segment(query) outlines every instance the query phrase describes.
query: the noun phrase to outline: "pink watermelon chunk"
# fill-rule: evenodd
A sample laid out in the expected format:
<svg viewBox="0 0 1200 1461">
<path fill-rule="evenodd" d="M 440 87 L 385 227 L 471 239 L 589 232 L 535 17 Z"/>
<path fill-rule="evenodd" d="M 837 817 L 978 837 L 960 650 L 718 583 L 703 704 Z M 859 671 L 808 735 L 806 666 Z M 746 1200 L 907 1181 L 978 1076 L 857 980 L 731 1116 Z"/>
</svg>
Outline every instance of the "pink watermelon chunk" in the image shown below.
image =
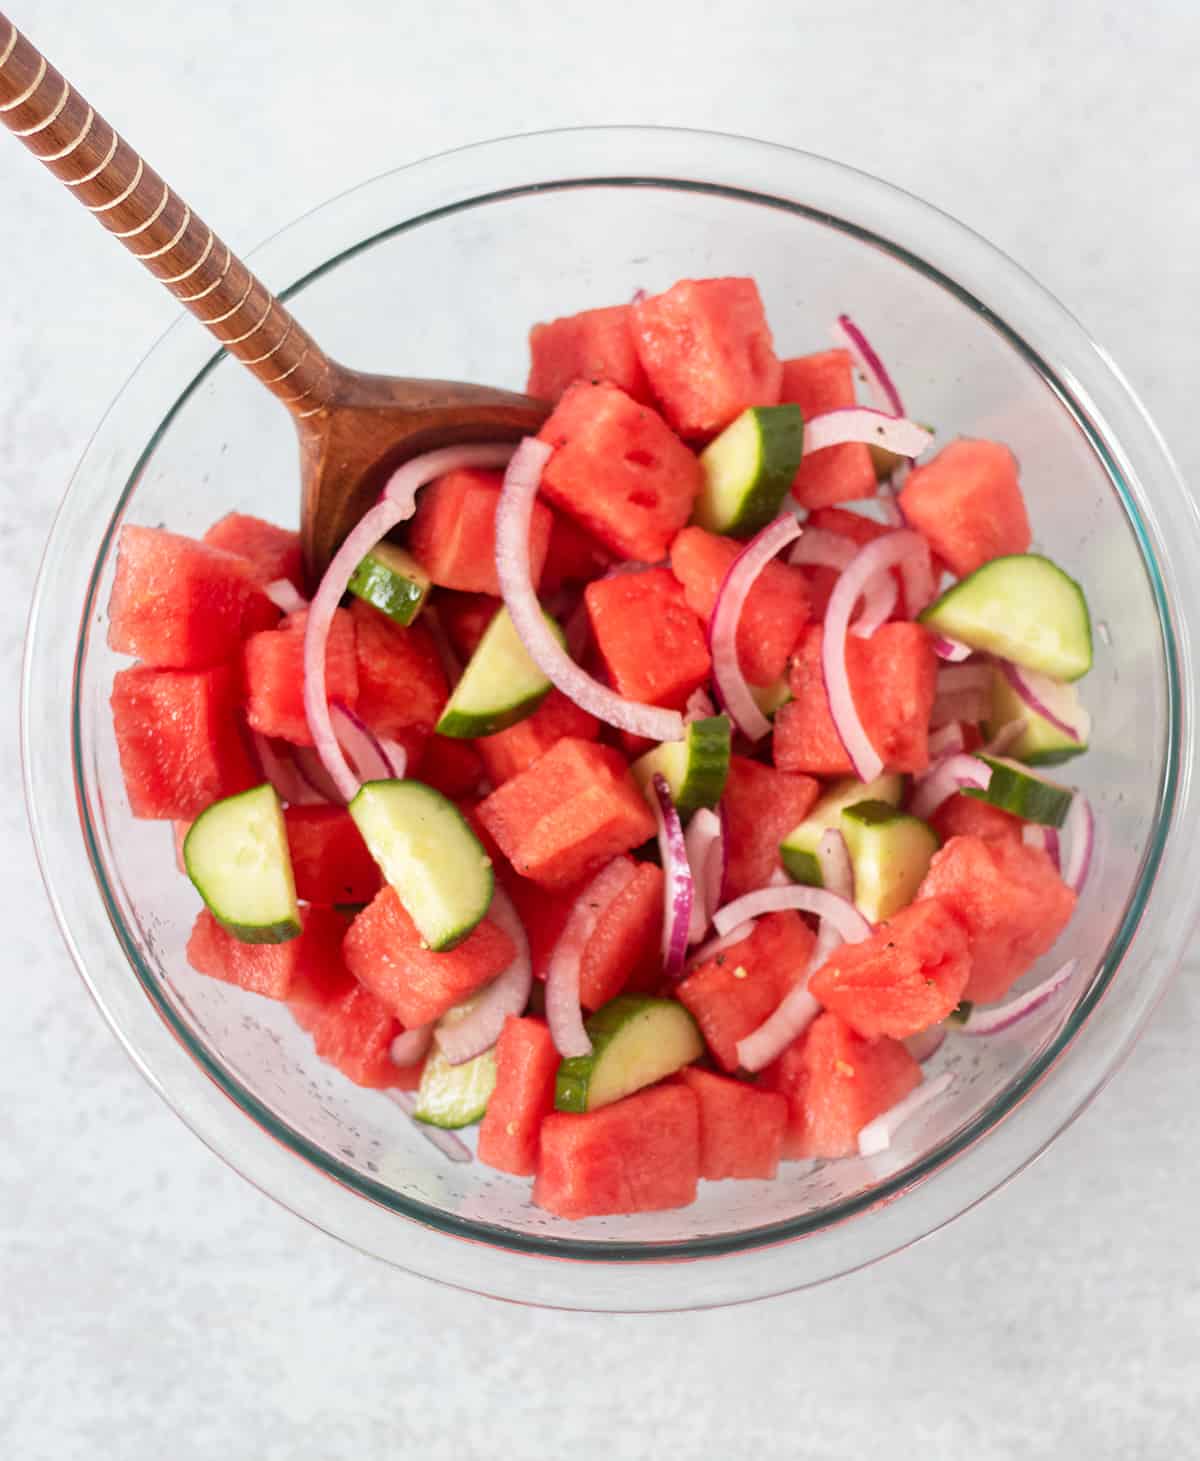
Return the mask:
<svg viewBox="0 0 1200 1461">
<path fill-rule="evenodd" d="M 495 519 L 503 478 L 499 472 L 463 468 L 447 474 L 422 490 L 409 534 L 409 548 L 435 584 L 446 589 L 499 596 L 500 590 L 495 561 Z M 552 518 L 550 508 L 535 501 L 530 522 L 529 539 L 532 583 L 539 584 L 549 542 Z"/>
<path fill-rule="evenodd" d="M 639 402 L 652 403 L 651 389 L 635 348 L 631 325 L 631 309 L 628 304 L 588 310 L 534 326 L 529 337 L 531 364 L 526 389 L 529 395 L 556 403 L 572 383 L 605 381 L 617 386 Z"/>
<path fill-rule="evenodd" d="M 669 569 L 659 568 L 596 580 L 587 586 L 584 596 L 593 638 L 613 684 L 623 698 L 682 710 L 691 694 L 708 679 L 712 666 L 701 622 L 686 602 L 682 588 Z"/>
<path fill-rule="evenodd" d="M 339 949 L 345 926 L 342 918 L 328 909 L 302 908 L 302 932 L 298 937 L 279 944 L 246 944 L 235 938 L 205 907 L 197 917 L 187 947 L 188 962 L 195 971 L 271 999 L 288 1000 L 298 984 L 306 987 L 325 967 L 341 965 Z"/>
<path fill-rule="evenodd" d="M 418 621 L 406 627 L 398 625 L 370 605 L 360 600 L 352 603 L 349 612 L 355 632 L 355 653 L 358 715 L 378 734 L 399 739 L 407 745 L 410 731 L 421 744 L 432 731 L 448 699 L 447 683 L 433 638 L 426 626 Z"/>
<path fill-rule="evenodd" d="M 599 721 L 554 688 L 534 713 L 506 730 L 474 742 L 493 786 L 498 786 L 526 769 L 564 737 L 595 741 L 599 734 Z"/>
<path fill-rule="evenodd" d="M 279 580 L 288 580 L 302 593 L 304 586 L 300 533 L 249 515 L 230 513 L 209 528 L 202 539 L 207 545 L 238 555 L 250 563 L 255 583 L 263 585 Z"/>
<path fill-rule="evenodd" d="M 313 1031 L 316 1053 L 356 1084 L 373 1089 L 394 1087 L 411 1088 L 420 1067 L 400 1071 L 390 1059 L 390 1044 L 402 1030 L 401 1024 L 386 1006 L 366 989 L 352 982 L 344 992 L 325 1007 L 317 1019 Z"/>
<path fill-rule="evenodd" d="M 255 634 L 243 645 L 243 671 L 246 688 L 246 713 L 250 726 L 262 734 L 306 747 L 314 744 L 304 707 L 304 646 L 307 609 L 288 616 L 279 628 Z M 354 622 L 347 611 L 339 609 L 334 614 L 327 645 L 326 684 L 327 699 L 353 709 L 358 701 L 359 688 L 355 648 Z"/>
<path fill-rule="evenodd" d="M 1007 447 L 992 441 L 963 439 L 949 443 L 931 461 L 911 471 L 900 494 L 900 505 L 909 523 L 922 534 L 955 574 L 962 578 L 997 556 L 1028 552 L 1032 535 L 1018 478 L 1017 462 Z"/>
<path fill-rule="evenodd" d="M 351 816 L 342 807 L 297 805 L 286 808 L 284 815 L 297 895 L 303 901 L 323 905 L 368 903 L 381 887 L 381 874 Z"/>
<path fill-rule="evenodd" d="M 819 792 L 819 784 L 812 777 L 766 766 L 733 754 L 721 804 L 727 820 L 726 869 L 723 902 L 766 886 L 774 872 L 782 866 L 778 845 L 806 817 Z"/>
<path fill-rule="evenodd" d="M 546 1024 L 537 1018 L 508 1017 L 495 1047 L 496 1083 L 479 1132 L 478 1159 L 492 1167 L 518 1175 L 531 1176 L 536 1170 L 542 1123 L 553 1109 L 556 1077 L 560 1059 Z"/>
<path fill-rule="evenodd" d="M 862 443 L 848 443 L 814 452 L 803 460 L 793 483 L 792 492 L 796 499 L 810 509 L 845 501 L 874 497 L 877 491 L 877 482 L 869 448 Z M 851 360 L 847 350 L 836 349 L 784 362 L 780 400 L 798 404 L 806 421 L 832 410 L 852 406 L 856 403 Z"/>
<path fill-rule="evenodd" d="M 735 1179 L 770 1179 L 776 1176 L 788 1120 L 788 1101 L 782 1094 L 688 1066 L 678 1076 L 697 1098 L 700 1128 L 700 1177 L 710 1180 Z"/>
</svg>

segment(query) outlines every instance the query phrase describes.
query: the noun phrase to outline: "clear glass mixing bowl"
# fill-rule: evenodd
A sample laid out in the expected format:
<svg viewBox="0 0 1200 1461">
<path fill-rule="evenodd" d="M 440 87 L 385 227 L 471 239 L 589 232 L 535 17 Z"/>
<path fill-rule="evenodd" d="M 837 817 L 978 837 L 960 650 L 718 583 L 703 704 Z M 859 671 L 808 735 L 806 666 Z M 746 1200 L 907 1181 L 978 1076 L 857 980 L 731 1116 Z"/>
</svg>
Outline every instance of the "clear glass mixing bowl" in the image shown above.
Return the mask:
<svg viewBox="0 0 1200 1461">
<path fill-rule="evenodd" d="M 355 1088 L 320 1063 L 284 1009 L 191 973 L 183 955 L 197 900 L 174 866 L 169 826 L 132 819 L 123 792 L 107 701 L 116 661 L 103 640 L 116 530 L 127 520 L 196 533 L 231 508 L 289 522 L 298 512 L 296 446 L 286 414 L 188 319 L 170 329 L 113 403 L 72 481 L 49 542 L 29 624 L 23 710 L 25 773 L 32 825 L 51 900 L 73 957 L 114 1030 L 152 1083 L 200 1137 L 255 1184 L 316 1225 L 400 1267 L 502 1298 L 576 1308 L 651 1310 L 720 1304 L 798 1288 L 862 1266 L 926 1234 L 981 1199 L 1039 1154 L 1100 1088 L 1134 1041 L 1174 969 L 1196 910 L 1194 870 L 1185 865 L 1192 808 L 1195 603 L 1179 592 L 1199 554 L 1196 516 L 1160 438 L 1116 369 L 1069 314 L 1017 266 L 959 224 L 904 193 L 835 163 L 762 143 L 690 132 L 615 127 L 493 141 L 401 169 L 328 202 L 261 248 L 254 263 L 329 351 L 360 369 L 522 386 L 529 323 L 697 276 L 747 273 L 759 281 L 781 354 L 823 349 L 832 317 L 847 309 L 868 328 L 919 419 L 935 422 L 942 439 L 961 433 L 1003 439 L 1018 453 L 1038 544 L 1086 584 L 1098 631 L 1096 665 L 1084 688 L 1096 724 L 1092 752 L 1072 770 L 1097 807 L 1099 845 L 1080 909 L 1052 960 L 1078 955 L 1081 969 L 1063 1004 L 1012 1040 L 949 1040 L 938 1060 L 959 1074 L 950 1096 L 926 1109 L 884 1156 L 815 1166 L 789 1163 L 775 1183 L 708 1183 L 689 1210 L 568 1224 L 530 1206 L 528 1184 L 477 1165 L 449 1164 L 384 1096 Z"/>
</svg>

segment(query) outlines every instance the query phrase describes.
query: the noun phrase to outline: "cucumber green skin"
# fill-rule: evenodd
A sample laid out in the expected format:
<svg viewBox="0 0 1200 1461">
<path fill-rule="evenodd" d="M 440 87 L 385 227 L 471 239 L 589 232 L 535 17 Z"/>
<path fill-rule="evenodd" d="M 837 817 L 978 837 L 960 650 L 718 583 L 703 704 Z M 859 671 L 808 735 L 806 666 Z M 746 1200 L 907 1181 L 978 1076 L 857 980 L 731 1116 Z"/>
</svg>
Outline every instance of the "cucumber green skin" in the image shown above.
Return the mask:
<svg viewBox="0 0 1200 1461">
<path fill-rule="evenodd" d="M 793 881 L 810 886 L 817 887 L 824 886 L 819 862 L 815 854 L 792 847 L 785 843 L 780 848 L 782 865 Z"/>
<path fill-rule="evenodd" d="M 861 912 L 873 923 L 879 923 L 893 916 L 912 901 L 940 844 L 937 834 L 928 824 L 882 801 L 872 800 L 853 805 L 842 812 L 841 823 L 854 871 L 855 902 Z M 891 852 L 891 868 L 882 864 Z"/>
<path fill-rule="evenodd" d="M 438 734 L 459 739 L 472 739 L 486 737 L 507 729 L 531 715 L 547 697 L 552 686 L 547 684 L 544 688 L 500 710 L 484 714 L 467 712 L 447 707 L 435 728 Z"/>
<path fill-rule="evenodd" d="M 450 1066 L 436 1050 L 428 1057 L 423 1071 L 413 1117 L 424 1124 L 450 1130 L 460 1129 L 482 1120 L 495 1087 L 497 1071 L 494 1050 L 490 1049 L 458 1066 Z"/>
<path fill-rule="evenodd" d="M 582 1114 L 597 1107 L 591 1103 L 594 1077 L 604 1068 L 607 1053 L 637 1017 L 661 1011 L 661 1016 L 689 1026 L 694 1039 L 691 1051 L 684 1059 L 668 1068 L 654 1070 L 644 1081 L 630 1086 L 624 1095 L 665 1078 L 700 1056 L 704 1049 L 703 1040 L 689 1012 L 677 1001 L 646 996 L 622 995 L 610 1001 L 586 1020 L 585 1028 L 592 1043 L 592 1054 L 566 1059 L 560 1064 L 556 1079 L 555 1110 Z"/>
<path fill-rule="evenodd" d="M 495 677 L 494 636 L 500 630 L 502 622 L 507 620 L 509 631 L 516 636 L 503 606 L 492 621 L 468 663 L 435 728 L 438 734 L 458 739 L 475 739 L 499 733 L 531 715 L 547 697 L 552 687 L 551 682 L 530 662 L 538 682 L 517 699 L 504 699 L 480 709 L 467 709 L 457 702 L 470 692 L 467 688 L 480 671 Z M 549 615 L 543 615 L 560 643 L 564 642 L 561 628 Z"/>
<path fill-rule="evenodd" d="M 982 756 L 982 760 L 993 770 L 987 789 L 964 788 L 964 794 L 998 807 L 1028 821 L 1057 828 L 1062 826 L 1075 794 L 1068 788 L 1044 781 L 997 758 Z"/>
<path fill-rule="evenodd" d="M 1088 743 L 1067 737 L 1057 726 L 1036 712 L 1018 696 L 999 669 L 993 669 L 991 714 L 983 730 L 988 739 L 1010 722 L 1020 719 L 1025 720 L 1025 728 L 1016 741 L 1008 746 L 1005 755 L 1031 766 L 1063 764 L 1088 750 Z"/>
<path fill-rule="evenodd" d="M 732 730 L 729 717 L 722 715 L 694 721 L 688 724 L 684 741 L 664 744 L 649 751 L 632 764 L 631 770 L 648 800 L 654 805 L 651 783 L 655 773 L 663 775 L 668 784 L 677 813 L 685 820 L 701 807 L 715 807 L 724 791 L 730 764 Z"/>
<path fill-rule="evenodd" d="M 847 806 L 866 801 L 888 802 L 894 805 L 899 803 L 903 795 L 904 777 L 893 773 L 884 773 L 872 783 L 864 784 L 850 779 L 839 782 L 816 803 L 805 820 L 792 830 L 780 845 L 781 862 L 793 881 L 821 888 L 823 882 L 816 850 L 822 833 L 827 829 L 840 827 L 840 816 Z"/>
<path fill-rule="evenodd" d="M 260 786 L 213 803 L 194 821 L 184 840 L 183 849 L 183 860 L 189 879 L 218 923 L 239 942 L 259 945 L 280 944 L 298 937 L 302 930 L 293 887 L 291 911 L 282 918 L 259 924 L 247 924 L 227 918 L 210 898 L 205 886 L 208 880 L 202 871 L 193 866 L 194 857 L 200 838 L 193 842 L 193 836 L 205 818 L 215 811 L 245 797 L 261 794 L 270 784 L 265 783 Z"/>
<path fill-rule="evenodd" d="M 423 583 L 404 577 L 369 553 L 357 566 L 347 585 L 349 592 L 368 603 L 402 626 L 412 624 L 428 596 L 430 585 L 428 579 Z"/>
<path fill-rule="evenodd" d="M 773 520 L 790 488 L 802 457 L 804 433 L 803 417 L 798 404 L 785 404 L 748 409 L 756 428 L 756 454 L 732 515 L 722 504 L 715 502 L 708 488 L 708 469 L 726 434 L 722 433 L 701 454 L 700 460 L 706 469 L 706 479 L 696 503 L 695 521 L 709 531 L 737 537 L 748 537 Z M 739 417 L 725 432 L 733 430 L 743 418 Z"/>
</svg>

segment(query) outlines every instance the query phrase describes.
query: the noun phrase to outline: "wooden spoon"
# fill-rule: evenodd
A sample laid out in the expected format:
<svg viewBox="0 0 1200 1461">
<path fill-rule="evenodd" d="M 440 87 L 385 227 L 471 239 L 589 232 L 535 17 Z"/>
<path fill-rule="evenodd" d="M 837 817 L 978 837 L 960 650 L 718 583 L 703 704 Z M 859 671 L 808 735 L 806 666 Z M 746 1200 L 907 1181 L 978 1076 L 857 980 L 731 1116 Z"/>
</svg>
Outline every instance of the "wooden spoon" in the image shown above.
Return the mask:
<svg viewBox="0 0 1200 1461">
<path fill-rule="evenodd" d="M 280 302 L 0 12 L 0 119 L 103 225 L 261 381 L 290 412 L 298 433 L 301 454 L 302 536 L 307 572 L 314 585 L 342 539 L 374 499 L 388 474 L 405 459 L 432 448 L 467 442 L 514 439 L 538 431 L 550 407 L 529 397 L 478 385 L 380 376 L 353 371 L 330 359 Z"/>
</svg>

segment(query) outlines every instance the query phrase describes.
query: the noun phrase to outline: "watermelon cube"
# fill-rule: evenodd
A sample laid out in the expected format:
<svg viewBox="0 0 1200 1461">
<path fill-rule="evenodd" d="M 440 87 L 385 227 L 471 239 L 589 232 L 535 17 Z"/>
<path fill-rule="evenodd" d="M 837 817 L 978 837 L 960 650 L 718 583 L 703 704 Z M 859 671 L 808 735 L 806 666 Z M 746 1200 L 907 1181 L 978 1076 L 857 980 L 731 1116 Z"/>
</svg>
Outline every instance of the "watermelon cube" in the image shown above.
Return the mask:
<svg viewBox="0 0 1200 1461">
<path fill-rule="evenodd" d="M 411 1086 L 414 1071 L 399 1071 L 390 1058 L 390 1045 L 403 1028 L 389 1008 L 362 986 L 352 983 L 339 997 L 325 1007 L 313 1028 L 316 1055 L 334 1066 L 356 1084 L 373 1089 Z"/>
<path fill-rule="evenodd" d="M 311 908 L 304 915 L 306 928 L 318 927 L 320 931 L 319 947 L 313 957 L 305 959 L 293 978 L 287 997 L 289 1010 L 299 1025 L 309 1032 L 314 1031 L 321 1019 L 331 1007 L 344 999 L 350 991 L 359 987 L 344 965 L 342 945 L 349 921 L 348 915 L 331 909 Z"/>
<path fill-rule="evenodd" d="M 497 925 L 485 919 L 463 941 L 448 951 L 435 952 L 423 946 L 420 934 L 392 888 L 385 886 L 351 924 L 342 946 L 349 971 L 409 1029 L 432 1021 L 504 970 L 514 958 L 515 950 L 511 939 Z"/>
<path fill-rule="evenodd" d="M 1077 901 L 1075 893 L 1064 883 L 1045 851 L 1014 840 L 956 836 L 935 855 L 917 896 L 919 900 L 935 898 L 949 907 L 964 925 L 969 941 L 971 968 L 964 998 L 984 1003 L 1001 999 L 1034 962 L 1050 949 L 1070 919 Z"/>
<path fill-rule="evenodd" d="M 409 548 L 435 585 L 448 589 L 500 596 L 495 557 L 495 518 L 503 479 L 501 473 L 476 469 L 459 469 L 436 480 L 421 491 L 409 533 Z M 552 519 L 549 507 L 535 501 L 531 519 L 529 537 L 532 583 L 538 585 L 548 546 Z"/>
<path fill-rule="evenodd" d="M 751 934 L 691 969 L 676 991 L 679 999 L 692 1013 L 713 1056 L 723 1070 L 731 1072 L 738 1068 L 737 1043 L 758 1028 L 776 1009 L 796 980 L 806 972 L 816 939 L 799 913 L 789 911 L 766 915 L 755 924 Z"/>
<path fill-rule="evenodd" d="M 929 636 L 919 624 L 901 622 L 885 624 L 868 639 L 847 636 L 847 666 L 856 708 L 868 737 L 890 771 L 919 773 L 928 767 L 928 725 L 936 688 L 937 662 Z M 773 740 L 775 764 L 783 770 L 827 776 L 853 775 L 853 765 L 838 735 L 829 706 L 821 665 L 823 628 L 814 624 L 805 632 L 791 666 L 789 680 L 793 699 L 776 713 Z"/>
<path fill-rule="evenodd" d="M 249 515 L 230 513 L 209 528 L 203 539 L 205 544 L 238 555 L 249 562 L 255 582 L 262 586 L 281 579 L 289 581 L 302 593 L 304 586 L 302 554 L 299 533 Z"/>
<path fill-rule="evenodd" d="M 410 758 L 411 774 L 452 800 L 472 795 L 478 792 L 484 780 L 485 768 L 476 745 L 469 741 L 434 734 L 425 741 L 419 755 Z"/>
<path fill-rule="evenodd" d="M 486 630 L 501 606 L 501 599 L 488 594 L 444 591 L 437 595 L 435 606 L 437 618 L 456 655 L 465 663 L 473 654 Z"/>
<path fill-rule="evenodd" d="M 778 1091 L 788 1099 L 789 1117 L 783 1152 L 784 1159 L 838 1158 L 856 1154 L 858 1133 L 870 1121 L 893 1107 L 921 1083 L 921 1068 L 903 1044 L 889 1038 L 866 1041 L 834 1013 L 822 1013 L 780 1057 L 762 1073 L 758 1088 Z"/>
<path fill-rule="evenodd" d="M 248 563 L 236 555 L 160 529 L 127 525 L 122 528 L 113 588 L 109 602 L 108 646 L 116 652 L 137 657 L 148 667 L 186 669 L 208 668 L 230 659 L 240 650 L 244 614 L 252 598 L 260 597 Z"/>
<path fill-rule="evenodd" d="M 913 469 L 900 492 L 900 505 L 909 523 L 925 537 L 934 552 L 961 578 L 996 557 L 1027 552 L 1031 543 L 1031 531 L 1018 477 L 1017 462 L 1007 447 L 997 442 L 964 439 L 951 442 L 926 464 Z"/>
<path fill-rule="evenodd" d="M 869 448 L 861 443 L 848 443 L 823 449 L 803 458 L 792 485 L 793 497 L 810 510 L 845 501 L 875 497 L 878 484 Z M 799 404 L 805 422 L 828 411 L 856 405 L 851 359 L 847 350 L 836 349 L 783 362 L 780 401 Z"/>
<path fill-rule="evenodd" d="M 959 1004 L 972 971 L 967 932 L 949 900 L 928 896 L 900 911 L 863 942 L 841 944 L 809 980 L 811 994 L 867 1040 L 885 1036 L 902 1040 L 940 1022 Z"/>
<path fill-rule="evenodd" d="M 526 769 L 564 737 L 595 741 L 599 734 L 599 721 L 554 688 L 534 713 L 508 729 L 476 741 L 475 746 L 481 757 L 492 786 L 498 786 Z"/>
<path fill-rule="evenodd" d="M 527 769 L 507 781 L 478 805 L 477 816 L 518 874 L 552 890 L 565 888 L 594 872 L 614 856 L 641 845 L 655 834 L 654 820 L 619 751 L 574 737 L 564 737 Z"/>
<path fill-rule="evenodd" d="M 689 1066 L 680 1072 L 679 1078 L 697 1098 L 700 1130 L 700 1177 L 709 1180 L 736 1179 L 770 1179 L 776 1176 L 789 1116 L 788 1099 L 777 1091 L 759 1090 L 756 1086 Z"/>
<path fill-rule="evenodd" d="M 943 845 L 958 836 L 974 836 L 987 841 L 999 839 L 1018 843 L 1023 841 L 1023 821 L 1016 816 L 979 799 L 960 793 L 947 798 L 929 820 Z"/>
<path fill-rule="evenodd" d="M 575 381 L 610 382 L 643 404 L 653 401 L 649 383 L 638 357 L 631 328 L 631 308 L 627 304 L 586 310 L 577 314 L 534 325 L 529 336 L 531 363 L 526 389 L 529 395 L 555 403 Z"/>
<path fill-rule="evenodd" d="M 782 677 L 803 629 L 813 615 L 804 570 L 778 561 L 769 563 L 753 585 L 743 607 L 737 633 L 739 663 L 744 676 L 752 685 L 769 686 Z M 671 571 L 682 585 L 687 603 L 707 627 L 727 571 L 744 545 L 692 525 L 679 532 L 671 546 Z"/>
<path fill-rule="evenodd" d="M 638 353 L 653 390 L 669 423 L 684 437 L 704 439 L 718 433 L 748 407 L 773 405 L 779 401 L 782 373 L 756 282 L 748 278 L 681 280 L 664 293 L 634 301 L 633 326 Z"/>
<path fill-rule="evenodd" d="M 314 744 L 304 707 L 304 646 L 307 609 L 286 617 L 280 628 L 257 633 L 247 640 L 243 649 L 243 670 L 246 688 L 246 715 L 251 726 L 262 734 L 307 747 Z M 354 621 L 345 610 L 335 610 L 327 644 L 326 681 L 327 698 L 353 708 L 358 701 L 359 683 L 356 661 Z"/>
<path fill-rule="evenodd" d="M 509 1016 L 495 1047 L 496 1083 L 480 1128 L 478 1158 L 489 1166 L 521 1176 L 531 1176 L 536 1172 L 541 1126 L 553 1109 L 556 1077 L 560 1058 L 545 1022 L 534 1018 Z"/>
<path fill-rule="evenodd" d="M 700 1161 L 698 1108 L 694 1093 L 680 1084 L 649 1088 L 586 1115 L 552 1112 L 542 1123 L 538 1167 L 533 1192 L 533 1203 L 568 1220 L 684 1207 L 695 1199 Z"/>
<path fill-rule="evenodd" d="M 723 895 L 725 902 L 766 886 L 774 873 L 782 867 L 779 844 L 807 815 L 819 792 L 819 785 L 812 777 L 770 767 L 734 754 L 721 803 L 726 819 L 726 869 Z"/>
<path fill-rule="evenodd" d="M 542 474 L 541 491 L 548 501 L 565 512 L 616 555 L 652 563 L 664 559 L 672 539 L 690 515 L 704 476 L 698 458 L 677 438 L 653 409 L 637 402 L 613 384 L 571 385 L 538 435 L 555 449 Z"/>
<path fill-rule="evenodd" d="M 612 553 L 570 518 L 560 512 L 555 512 L 540 587 L 543 595 L 553 593 L 565 586 L 585 583 L 602 574 L 612 563 Z"/>
<path fill-rule="evenodd" d="M 708 679 L 712 665 L 701 622 L 685 600 L 683 590 L 668 568 L 658 568 L 596 580 L 588 585 L 584 594 L 592 635 L 613 684 L 623 698 L 682 710 L 689 696 Z"/>
<path fill-rule="evenodd" d="M 296 805 L 285 809 L 284 816 L 297 896 L 303 901 L 317 905 L 360 904 L 369 902 L 381 888 L 381 874 L 353 820 L 343 807 Z"/>
<path fill-rule="evenodd" d="M 233 669 L 225 666 L 205 671 L 162 671 L 137 667 L 118 672 L 114 677 L 111 704 L 118 751 L 131 811 L 135 817 L 192 820 L 215 800 L 249 789 L 261 780 L 249 758 L 238 722 L 240 687 Z"/>
<path fill-rule="evenodd" d="M 302 930 L 299 936 L 280 944 L 247 944 L 236 939 L 205 907 L 196 918 L 185 952 L 190 966 L 198 972 L 265 997 L 286 1001 L 298 984 L 307 988 L 313 978 L 322 979 L 324 969 L 340 967 L 339 945 L 344 932 L 344 921 L 330 910 L 310 908 L 301 910 Z"/>
<path fill-rule="evenodd" d="M 356 633 L 357 714 L 378 734 L 408 742 L 407 733 L 414 732 L 419 744 L 432 732 L 448 697 L 446 679 L 430 629 L 418 621 L 406 627 L 397 624 L 365 602 L 356 599 L 349 610 Z"/>
</svg>

